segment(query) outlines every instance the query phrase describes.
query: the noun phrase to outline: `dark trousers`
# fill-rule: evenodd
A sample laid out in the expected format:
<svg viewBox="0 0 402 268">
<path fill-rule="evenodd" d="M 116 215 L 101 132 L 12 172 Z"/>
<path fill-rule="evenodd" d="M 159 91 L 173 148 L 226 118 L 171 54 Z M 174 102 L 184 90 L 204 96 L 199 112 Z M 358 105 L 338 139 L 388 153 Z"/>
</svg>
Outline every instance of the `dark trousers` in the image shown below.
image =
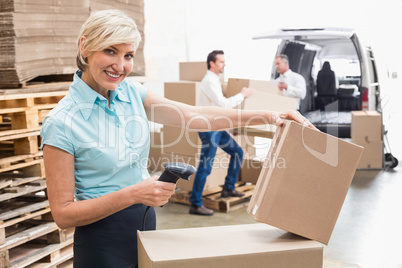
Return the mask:
<svg viewBox="0 0 402 268">
<path fill-rule="evenodd" d="M 235 188 L 235 184 L 237 179 L 243 157 L 243 151 L 241 148 L 226 131 L 213 131 L 211 132 L 198 132 L 199 136 L 202 142 L 201 152 L 199 165 L 195 176 L 192 193 L 190 200 L 191 203 L 198 206 L 202 206 L 202 192 L 204 188 L 207 176 L 211 173 L 217 148 L 218 146 L 231 156 L 229 164 L 227 176 L 225 178 L 224 187 L 231 190 Z"/>
<path fill-rule="evenodd" d="M 94 223 L 84 226 L 76 227 L 74 237 L 74 268 L 89 268 L 93 267 L 100 268 L 109 268 L 113 267 L 126 268 L 132 268 L 136 267 L 138 262 L 137 243 L 137 230 L 142 230 L 143 219 L 146 207 L 144 204 L 136 204 Z M 145 230 L 156 230 L 156 220 L 154 208 L 151 207 L 146 215 Z"/>
</svg>

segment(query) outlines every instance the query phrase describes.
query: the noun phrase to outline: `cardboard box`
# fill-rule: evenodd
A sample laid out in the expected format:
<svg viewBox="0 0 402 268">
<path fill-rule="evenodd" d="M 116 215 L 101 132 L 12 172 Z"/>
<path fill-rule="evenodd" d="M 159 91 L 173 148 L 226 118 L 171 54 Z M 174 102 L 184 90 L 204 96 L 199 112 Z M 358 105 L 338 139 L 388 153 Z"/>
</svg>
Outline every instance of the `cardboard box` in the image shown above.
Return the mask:
<svg viewBox="0 0 402 268">
<path fill-rule="evenodd" d="M 179 65 L 179 78 L 180 80 L 189 81 L 201 81 L 205 75 L 207 71 L 207 65 L 206 61 L 202 61 L 204 62 L 180 62 Z"/>
<path fill-rule="evenodd" d="M 307 128 L 293 121 L 285 121 L 284 126 L 278 129 L 275 135 L 262 171 L 247 210 L 257 221 L 266 223 L 299 235 L 327 244 L 328 243 L 361 156 L 363 148 L 359 146 L 318 131 Z"/>
<path fill-rule="evenodd" d="M 180 102 L 190 105 L 197 106 L 198 104 L 197 99 L 198 91 L 199 93 L 201 83 L 199 82 L 185 81 L 179 81 L 175 82 L 165 82 L 164 85 L 164 97 L 168 98 L 169 99 Z"/>
<path fill-rule="evenodd" d="M 264 161 L 258 158 L 244 158 L 242 164 L 242 166 L 240 172 L 240 180 L 243 182 L 249 182 L 255 185 L 257 184 L 258 180 L 259 177 L 263 167 Z"/>
<path fill-rule="evenodd" d="M 376 111 L 352 111 L 351 132 L 352 143 L 353 142 L 364 140 L 369 141 L 381 141 L 383 138 L 382 117 L 381 114 Z"/>
<path fill-rule="evenodd" d="M 174 153 L 174 154 L 191 156 L 197 153 L 201 147 L 202 144 L 197 132 L 195 131 L 189 131 L 184 129 L 180 127 L 164 126 L 163 130 L 164 134 L 164 147 L 163 149 L 165 153 Z M 188 82 L 180 81 L 178 82 L 166 82 L 164 85 L 164 96 L 169 99 L 180 102 L 190 105 L 197 105 L 197 95 L 199 90 L 200 84 L 199 82 Z M 179 109 L 176 109 L 176 113 L 181 117 L 184 116 Z M 171 109 L 175 109 L 174 107 Z"/>
<path fill-rule="evenodd" d="M 161 158 L 162 157 L 163 137 L 162 132 L 150 132 L 150 150 L 148 160 L 148 171 L 150 174 L 163 170 Z"/>
<path fill-rule="evenodd" d="M 251 136 L 258 137 L 266 139 L 272 139 L 276 131 L 276 125 L 264 124 L 260 125 L 252 125 L 243 127 L 239 127 L 233 130 L 234 133 L 238 134 L 242 134 L 246 136 Z"/>
<path fill-rule="evenodd" d="M 163 153 L 172 153 L 181 155 L 192 156 L 200 152 L 202 145 L 201 139 L 199 137 L 198 132 L 194 131 L 189 131 L 183 128 L 178 127 L 166 126 L 166 124 L 163 128 L 164 138 Z"/>
<path fill-rule="evenodd" d="M 178 127 L 164 126 L 163 129 L 164 134 L 164 138 L 163 153 L 172 153 L 181 155 L 192 156 L 200 152 L 202 145 L 201 139 L 199 137 L 198 132 L 193 131 L 189 131 Z M 243 150 L 243 154 L 251 157 L 256 155 L 256 149 L 254 145 L 254 136 L 236 135 L 231 134 L 231 136 L 238 144 Z"/>
<path fill-rule="evenodd" d="M 245 99 L 242 103 L 242 109 L 249 110 L 267 110 L 281 112 L 291 110 L 297 110 L 298 108 L 297 99 L 289 97 L 272 94 L 267 93 L 259 91 L 255 91 L 251 96 Z"/>
<path fill-rule="evenodd" d="M 210 189 L 218 187 L 223 185 L 226 177 L 229 165 L 230 160 L 230 156 L 228 155 L 219 148 L 218 147 L 213 166 L 211 173 L 207 178 L 204 188 L 204 191 Z M 186 163 L 192 165 L 197 169 L 199 164 L 200 158 L 200 154 L 198 153 L 192 156 L 181 155 L 172 153 L 163 153 L 162 156 L 162 165 L 167 162 L 179 162 Z M 194 181 L 195 173 L 190 177 L 190 181 L 182 180 L 178 180 L 177 184 L 177 188 L 189 191 L 192 191 Z"/>
<path fill-rule="evenodd" d="M 249 136 L 241 134 L 233 135 L 232 133 L 231 136 L 236 142 L 243 150 L 243 158 L 248 157 L 252 157 L 256 155 L 256 148 L 254 144 L 254 140 L 255 140 L 254 136 Z"/>
<path fill-rule="evenodd" d="M 301 268 L 321 268 L 323 264 L 323 245 L 314 241 L 303 238 L 265 224 L 246 224 L 244 225 L 237 225 L 213 227 L 179 229 L 138 232 L 138 247 L 139 267 L 144 268 L 219 268 L 269 267 L 282 268 L 296 267 Z"/>
<path fill-rule="evenodd" d="M 228 81 L 227 90 L 226 92 L 228 97 L 235 95 L 244 87 L 247 87 L 255 89 L 257 91 L 278 95 L 283 95 L 281 90 L 279 90 L 277 81 L 254 80 L 249 79 L 229 78 Z"/>
<path fill-rule="evenodd" d="M 222 87 L 222 92 L 224 96 L 226 96 L 227 86 L 227 82 L 223 81 L 221 81 Z"/>
<path fill-rule="evenodd" d="M 164 85 L 164 97 L 176 101 L 191 105 L 197 105 L 197 94 L 199 90 L 200 84 L 199 82 L 180 81 L 178 82 L 165 82 Z"/>
<path fill-rule="evenodd" d="M 369 141 L 369 142 L 365 140 L 360 140 L 362 141 L 355 141 L 354 143 L 363 147 L 364 147 L 364 150 L 358 166 L 358 168 L 365 169 L 381 169 L 383 168 L 383 164 L 384 150 L 383 141 L 379 140 Z"/>
<path fill-rule="evenodd" d="M 239 93 L 243 86 L 247 86 L 247 83 L 253 85 L 256 89 L 254 93 L 249 97 L 242 102 L 239 108 L 249 110 L 267 110 L 276 111 L 280 112 L 290 110 L 297 110 L 298 106 L 297 99 L 279 95 L 277 94 L 271 94 L 276 91 L 272 89 L 274 81 L 260 81 L 256 82 L 256 80 L 241 79 L 237 79 L 229 78 L 226 93 L 226 97 L 230 97 L 235 95 Z"/>
<path fill-rule="evenodd" d="M 144 41 L 145 40 L 144 31 L 144 1 L 115 1 L 97 0 L 49 1 L 45 0 L 37 1 L 2 0 L 0 6 L 1 25 L 0 34 L 1 38 L 0 55 L 0 87 L 13 88 L 38 77 L 54 77 L 52 81 L 69 81 L 76 70 L 76 39 L 80 28 L 91 12 L 113 8 L 123 10 L 130 17 L 134 18 Z M 136 62 L 131 74 L 140 75 L 145 75 L 145 66 L 143 46 L 144 42 L 141 42 L 139 47 L 136 51 Z"/>
</svg>

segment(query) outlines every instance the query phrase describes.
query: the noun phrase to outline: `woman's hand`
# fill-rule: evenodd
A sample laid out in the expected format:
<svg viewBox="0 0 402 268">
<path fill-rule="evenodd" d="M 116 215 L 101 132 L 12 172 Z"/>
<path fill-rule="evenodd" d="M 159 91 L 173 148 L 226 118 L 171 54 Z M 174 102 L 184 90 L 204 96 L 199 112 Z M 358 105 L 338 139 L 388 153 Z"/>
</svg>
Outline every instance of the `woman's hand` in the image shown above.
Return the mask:
<svg viewBox="0 0 402 268">
<path fill-rule="evenodd" d="M 156 207 L 161 206 L 167 203 L 169 199 L 175 192 L 176 184 L 172 183 L 159 181 L 159 176 L 153 176 L 144 180 L 136 185 L 138 192 L 137 191 L 138 199 L 137 203 L 141 203 L 145 205 L 150 206 Z"/>
<path fill-rule="evenodd" d="M 272 117 L 272 122 L 279 126 L 282 126 L 284 122 L 284 119 L 288 120 L 292 120 L 297 122 L 305 126 L 313 129 L 319 131 L 308 119 L 303 116 L 297 111 L 285 111 L 287 112 L 277 113 L 273 113 L 271 119 Z"/>
</svg>

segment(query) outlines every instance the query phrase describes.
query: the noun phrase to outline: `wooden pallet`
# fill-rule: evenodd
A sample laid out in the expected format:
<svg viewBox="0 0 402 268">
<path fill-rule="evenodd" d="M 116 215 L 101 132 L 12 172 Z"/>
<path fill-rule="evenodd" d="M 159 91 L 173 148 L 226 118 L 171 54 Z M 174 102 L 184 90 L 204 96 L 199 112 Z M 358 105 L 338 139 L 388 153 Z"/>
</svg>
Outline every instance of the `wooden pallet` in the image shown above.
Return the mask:
<svg viewBox="0 0 402 268">
<path fill-rule="evenodd" d="M 213 210 L 223 212 L 228 212 L 236 210 L 247 206 L 252 195 L 255 185 L 247 183 L 238 182 L 235 186 L 236 190 L 246 193 L 244 197 L 231 197 L 223 198 L 219 195 L 221 195 L 222 187 L 218 187 L 207 190 L 202 193 L 202 197 L 204 206 Z M 180 203 L 190 205 L 190 200 L 191 192 L 189 191 L 178 189 L 175 193 L 170 199 L 171 203 L 172 202 Z"/>
<path fill-rule="evenodd" d="M 64 265 L 68 265 L 73 256 L 72 246 L 73 242 L 73 234 L 67 235 L 65 230 L 59 229 L 51 216 L 49 202 L 46 195 L 46 185 L 43 158 L 43 152 L 39 150 L 40 138 L 40 126 L 44 117 L 68 92 L 70 82 L 35 85 L 20 89 L 6 90 L 0 90 L 0 268 L 7 267 L 56 267 Z"/>
<path fill-rule="evenodd" d="M 43 159 L 41 157 L 43 152 L 39 152 L 33 155 L 16 156 L 0 159 L 0 202 L 9 201 L 18 197 L 35 194 L 42 192 L 46 189 L 46 183 L 45 179 Z M 6 211 L 1 209 L 1 213 Z"/>
<path fill-rule="evenodd" d="M 30 251 L 36 250 L 37 252 L 32 256 L 28 255 L 28 257 L 23 257 L 18 261 L 12 262 L 10 267 L 17 267 L 40 268 L 50 268 L 59 267 L 59 265 L 63 264 L 73 259 L 73 237 L 71 236 L 67 241 L 59 244 L 52 244 L 47 246 L 43 248 L 39 248 L 39 250 L 35 248 L 26 248 L 21 252 L 23 256 L 28 254 L 29 250 Z M 33 264 L 27 265 L 29 266 L 24 266 L 23 262 L 27 263 L 28 261 Z M 39 260 L 32 262 L 34 258 Z"/>
<path fill-rule="evenodd" d="M 43 152 L 38 152 L 37 154 L 29 155 L 14 156 L 0 159 L 0 202 L 13 199 L 19 196 L 27 195 L 33 193 L 39 192 L 46 189 L 46 185 L 44 167 L 42 156 Z"/>
<path fill-rule="evenodd" d="M 51 251 L 49 255 L 46 257 L 28 266 L 25 267 L 30 268 L 51 268 L 58 267 L 56 268 L 66 267 L 73 267 L 72 258 L 73 260 L 73 243 L 72 236 L 69 240 L 62 244 L 66 244 L 68 245 L 60 249 L 58 249 L 57 245 L 53 245 L 48 248 L 44 250 L 43 249 L 44 253 L 47 253 L 47 251 Z M 51 247 L 53 246 L 55 250 L 54 252 L 52 248 Z"/>
<path fill-rule="evenodd" d="M 0 178 L 7 176 L 7 172 L 17 173 L 19 171 L 23 173 L 27 176 L 44 176 L 44 170 L 42 169 L 43 163 L 43 152 L 41 151 L 34 154 L 21 155 L 17 155 L 3 158 L 0 158 Z M 39 169 L 35 170 L 31 167 L 36 165 L 38 165 Z"/>
<path fill-rule="evenodd" d="M 181 189 L 176 189 L 175 193 L 173 194 L 169 200 L 169 202 L 179 203 L 183 204 L 190 205 L 190 200 L 189 202 L 191 195 L 191 191 L 189 191 Z"/>
<path fill-rule="evenodd" d="M 7 238 L 5 243 L 0 246 L 0 267 L 26 267 L 33 264 L 38 265 L 46 265 L 43 267 L 50 267 L 59 264 L 72 258 L 73 229 L 65 230 L 59 229 L 53 221 L 48 221 L 38 219 L 40 220 L 33 220 L 25 221 L 24 224 L 32 223 L 31 227 L 18 232 Z"/>
<path fill-rule="evenodd" d="M 0 113 L 2 126 L 0 130 L 2 131 L 12 129 L 12 130 L 19 129 L 32 129 L 37 128 L 42 121 L 45 114 L 56 106 L 59 101 L 69 92 L 64 90 L 62 91 L 40 92 L 34 92 L 16 93 L 13 91 L 3 91 L 0 95 Z"/>
<path fill-rule="evenodd" d="M 6 130 L 0 131 L 0 159 L 16 155 L 36 154 L 39 150 L 39 146 L 40 126 L 30 129 L 26 129 Z"/>
<path fill-rule="evenodd" d="M 9 200 L 0 203 L 0 245 L 5 243 L 6 239 L 12 232 L 11 230 L 16 228 L 18 224 L 24 221 L 38 217 L 49 213 L 50 211 L 49 201 L 47 200 L 45 196 L 41 196 L 32 194 L 22 196 Z"/>
<path fill-rule="evenodd" d="M 0 91 L 0 102 L 1 106 L 0 113 L 2 114 L 6 114 L 22 112 L 33 109 L 37 109 L 38 110 L 52 108 L 62 98 L 68 93 L 68 86 L 64 85 L 64 87 L 59 89 L 55 91 L 43 91 L 43 89 L 36 92 L 33 92 L 29 90 L 21 91 L 16 91 L 12 90 L 10 91 L 4 90 Z"/>
<path fill-rule="evenodd" d="M 68 91 L 34 92 L 27 92 L 23 90 L 14 92 L 14 90 L 5 90 L 0 92 L 0 158 L 16 155 L 33 154 L 39 152 L 39 145 L 40 125 L 48 112 L 55 107 L 60 100 L 66 95 Z M 63 88 L 67 86 L 65 84 Z"/>
</svg>

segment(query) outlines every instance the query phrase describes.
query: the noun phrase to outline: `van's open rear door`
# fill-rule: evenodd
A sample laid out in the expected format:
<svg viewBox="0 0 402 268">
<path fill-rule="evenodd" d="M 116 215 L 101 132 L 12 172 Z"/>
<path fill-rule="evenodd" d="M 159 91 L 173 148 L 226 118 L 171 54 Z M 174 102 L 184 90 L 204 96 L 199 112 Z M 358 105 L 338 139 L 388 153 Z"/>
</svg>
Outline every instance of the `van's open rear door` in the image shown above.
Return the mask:
<svg viewBox="0 0 402 268">
<path fill-rule="evenodd" d="M 257 35 L 252 38 L 255 39 L 279 39 L 294 40 L 298 40 L 303 41 L 301 40 L 322 39 L 350 39 L 354 33 L 353 29 L 345 28 L 308 28 L 304 29 L 279 29 L 269 32 Z"/>
<path fill-rule="evenodd" d="M 305 78 L 308 93 L 305 99 L 301 101 L 300 112 L 310 119 L 317 127 L 323 131 L 339 137 L 346 138 L 350 138 L 350 112 L 340 113 L 336 111 L 335 122 L 331 120 L 333 112 L 329 111 L 325 112 L 318 112 L 314 111 L 314 98 L 315 86 L 311 76 L 314 58 L 318 50 L 321 49 L 321 44 L 326 43 L 326 40 L 345 40 L 345 43 L 349 43 L 354 33 L 353 29 L 343 28 L 310 28 L 308 29 L 280 29 L 254 36 L 253 40 L 264 39 L 276 39 L 283 40 L 279 46 L 277 53 L 288 55 L 290 68 L 294 71 L 299 73 Z M 274 78 L 278 75 L 273 65 L 271 77 Z"/>
</svg>

